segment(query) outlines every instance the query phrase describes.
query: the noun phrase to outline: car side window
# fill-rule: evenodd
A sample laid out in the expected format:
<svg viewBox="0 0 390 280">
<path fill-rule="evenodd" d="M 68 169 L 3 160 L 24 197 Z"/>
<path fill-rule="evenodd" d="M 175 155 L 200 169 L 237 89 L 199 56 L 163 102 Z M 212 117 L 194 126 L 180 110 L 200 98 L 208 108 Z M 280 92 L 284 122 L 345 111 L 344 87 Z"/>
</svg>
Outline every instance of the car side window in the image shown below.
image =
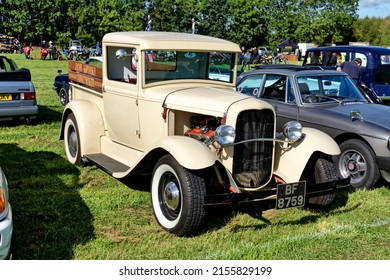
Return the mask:
<svg viewBox="0 0 390 280">
<path fill-rule="evenodd" d="M 266 75 L 265 83 L 261 95 L 264 98 L 285 101 L 286 95 L 287 84 L 288 79 L 286 76 L 280 75 Z"/>
<path fill-rule="evenodd" d="M 108 63 L 107 68 L 108 72 L 108 79 L 127 83 L 136 84 L 137 79 L 136 70 L 133 65 L 134 62 L 133 57 L 134 57 L 133 53 L 135 52 L 135 48 L 123 48 L 127 54 L 123 59 L 118 59 L 116 56 L 117 47 L 113 47 L 109 46 L 107 49 L 107 59 Z"/>
<path fill-rule="evenodd" d="M 247 94 L 247 95 L 259 97 L 259 95 L 260 89 L 263 83 L 264 76 L 263 74 L 259 74 L 257 75 L 250 75 L 244 78 L 239 83 L 236 88 L 237 91 L 241 93 Z"/>
<path fill-rule="evenodd" d="M 363 53 L 355 52 L 351 52 L 350 57 L 350 61 L 351 61 L 356 58 L 360 58 L 362 61 L 362 63 L 360 67 L 367 67 L 367 56 Z"/>
<path fill-rule="evenodd" d="M 320 51 L 311 51 L 313 52 L 309 52 L 308 54 L 306 63 L 309 65 L 321 65 L 322 63 L 322 52 Z"/>
</svg>

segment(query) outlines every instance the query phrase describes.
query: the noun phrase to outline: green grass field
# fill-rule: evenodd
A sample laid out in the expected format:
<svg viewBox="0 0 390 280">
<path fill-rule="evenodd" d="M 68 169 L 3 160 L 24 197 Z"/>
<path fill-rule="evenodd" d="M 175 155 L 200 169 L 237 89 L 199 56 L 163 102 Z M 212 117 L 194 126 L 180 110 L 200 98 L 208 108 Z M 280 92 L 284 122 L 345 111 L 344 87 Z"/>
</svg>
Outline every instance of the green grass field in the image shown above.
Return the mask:
<svg viewBox="0 0 390 280">
<path fill-rule="evenodd" d="M 305 211 L 300 209 L 270 210 L 263 213 L 262 220 L 242 213 L 211 212 L 202 231 L 196 236 L 179 238 L 162 230 L 155 221 L 152 213 L 148 182 L 143 182 L 143 186 L 135 188 L 132 182 L 125 184 L 114 179 L 94 166 L 77 167 L 67 162 L 63 145 L 59 138 L 62 109 L 59 100 L 52 87 L 58 68 L 67 73 L 67 61 L 56 61 L 26 60 L 22 54 L 8 54 L 19 66 L 29 68 L 36 88 L 40 110 L 38 122 L 31 126 L 0 123 L 0 164 L 8 178 L 14 222 L 13 259 L 32 260 L 66 260 L 70 259 L 85 260 L 175 260 L 258 260 L 377 260 L 390 260 L 390 189 L 385 186 L 367 191 L 352 191 L 340 194 L 331 210 L 323 213 Z"/>
</svg>

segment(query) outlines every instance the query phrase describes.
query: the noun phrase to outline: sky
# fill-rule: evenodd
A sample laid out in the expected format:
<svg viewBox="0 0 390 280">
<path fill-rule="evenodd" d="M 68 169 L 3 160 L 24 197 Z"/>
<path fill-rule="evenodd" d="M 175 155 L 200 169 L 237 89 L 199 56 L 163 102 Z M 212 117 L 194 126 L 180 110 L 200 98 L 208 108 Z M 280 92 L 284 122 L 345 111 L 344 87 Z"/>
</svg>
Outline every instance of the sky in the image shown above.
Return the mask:
<svg viewBox="0 0 390 280">
<path fill-rule="evenodd" d="M 375 17 L 384 18 L 388 16 L 390 16 L 390 0 L 359 0 L 359 8 L 358 12 L 359 18 L 363 18 L 367 16 L 370 17 Z"/>
</svg>

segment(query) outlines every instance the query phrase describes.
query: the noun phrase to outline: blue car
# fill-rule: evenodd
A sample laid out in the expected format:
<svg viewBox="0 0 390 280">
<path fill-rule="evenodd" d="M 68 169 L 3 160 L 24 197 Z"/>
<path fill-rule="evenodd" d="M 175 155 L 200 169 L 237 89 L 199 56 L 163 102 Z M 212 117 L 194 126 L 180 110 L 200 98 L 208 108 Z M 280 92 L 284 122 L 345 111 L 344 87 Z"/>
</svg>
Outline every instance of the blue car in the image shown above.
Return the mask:
<svg viewBox="0 0 390 280">
<path fill-rule="evenodd" d="M 303 65 L 315 65 L 323 67 L 325 69 L 336 69 L 337 65 L 345 61 L 351 61 L 356 58 L 361 58 L 362 60 L 361 72 L 362 72 L 361 82 L 368 87 L 368 94 L 371 94 L 372 102 L 390 104 L 390 49 L 376 46 L 359 46 L 341 45 L 339 46 L 335 46 L 311 48 L 307 50 L 304 58 Z"/>
<path fill-rule="evenodd" d="M 62 69 L 57 71 L 58 75 L 55 77 L 53 87 L 59 97 L 61 105 L 65 106 L 70 100 L 69 93 L 69 77 L 67 73 L 65 74 L 62 73 Z M 85 62 L 85 64 L 88 64 L 102 68 L 102 58 L 101 56 L 99 57 L 89 57 Z"/>
</svg>

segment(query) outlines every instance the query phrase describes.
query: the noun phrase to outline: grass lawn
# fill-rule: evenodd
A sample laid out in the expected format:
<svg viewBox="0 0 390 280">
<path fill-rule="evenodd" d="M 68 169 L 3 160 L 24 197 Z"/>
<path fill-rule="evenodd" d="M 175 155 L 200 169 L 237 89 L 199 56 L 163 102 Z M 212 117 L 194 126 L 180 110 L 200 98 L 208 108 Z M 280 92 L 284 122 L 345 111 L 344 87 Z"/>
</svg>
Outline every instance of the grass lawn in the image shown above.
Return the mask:
<svg viewBox="0 0 390 280">
<path fill-rule="evenodd" d="M 79 167 L 72 165 L 66 160 L 63 141 L 59 140 L 62 109 L 58 97 L 51 86 L 59 68 L 67 73 L 67 61 L 41 61 L 37 52 L 36 59 L 26 60 L 22 54 L 8 54 L 19 66 L 29 68 L 36 88 L 40 110 L 38 122 L 31 126 L 0 123 L 0 163 L 8 179 L 14 218 L 13 258 L 25 260 L 120 260 L 241 260 L 390 260 L 390 190 L 386 185 L 367 191 L 352 191 L 340 195 L 330 211 L 322 213 L 305 211 L 300 209 L 272 210 L 266 211 L 260 219 L 241 213 L 210 212 L 202 233 L 195 236 L 179 238 L 162 230 L 155 221 L 152 213 L 148 181 L 137 187 L 131 182 L 123 183 L 116 180 L 94 166 Z"/>
</svg>

